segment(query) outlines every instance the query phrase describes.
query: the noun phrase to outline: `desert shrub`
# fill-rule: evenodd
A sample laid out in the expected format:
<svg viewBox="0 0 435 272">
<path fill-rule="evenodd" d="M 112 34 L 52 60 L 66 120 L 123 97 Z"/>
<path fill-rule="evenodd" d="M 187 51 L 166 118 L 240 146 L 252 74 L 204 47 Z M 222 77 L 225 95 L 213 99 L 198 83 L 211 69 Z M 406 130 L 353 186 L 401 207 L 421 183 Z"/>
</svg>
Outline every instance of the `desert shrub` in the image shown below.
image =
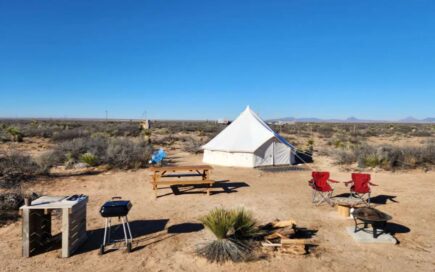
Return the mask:
<svg viewBox="0 0 435 272">
<path fill-rule="evenodd" d="M 140 136 L 141 132 L 142 132 L 142 128 L 138 123 L 128 122 L 124 122 L 120 123 L 112 123 L 103 130 L 104 131 L 112 136 L 116 136 L 116 137 L 120 136 L 125 137 L 135 137 Z"/>
<path fill-rule="evenodd" d="M 143 140 L 134 141 L 126 138 L 116 138 L 110 140 L 107 149 L 106 158 L 106 162 L 112 167 L 124 169 L 135 168 L 135 169 L 146 166 L 151 156 L 152 152 L 152 147 Z"/>
<path fill-rule="evenodd" d="M 99 162 L 97 157 L 91 153 L 89 152 L 87 152 L 81 155 L 79 161 L 88 164 L 90 166 L 96 166 Z"/>
<path fill-rule="evenodd" d="M 167 146 L 171 145 L 177 140 L 171 135 L 165 135 L 167 136 L 153 138 L 152 143 L 156 145 Z"/>
<path fill-rule="evenodd" d="M 6 131 L 4 129 L 0 128 L 0 142 L 5 142 L 10 141 L 10 137 Z"/>
<path fill-rule="evenodd" d="M 19 191 L 16 192 L 8 192 L 0 193 L 0 226 L 8 223 L 9 222 L 17 220 L 19 217 L 19 212 L 18 214 L 19 208 L 23 205 L 24 197 L 29 197 L 32 201 L 40 196 L 34 193 L 27 195 Z"/>
<path fill-rule="evenodd" d="M 15 152 L 0 155 L 0 188 L 11 188 L 19 186 L 23 182 L 27 181 L 33 178 L 41 173 L 41 170 L 37 163 L 28 155 L 23 154 Z"/>
<path fill-rule="evenodd" d="M 323 125 L 318 127 L 314 129 L 312 129 L 319 133 L 319 136 L 322 138 L 329 138 L 333 136 L 334 135 L 334 131 L 333 127 L 327 125 Z"/>
<path fill-rule="evenodd" d="M 9 192 L 7 193 L 0 193 L 0 226 L 7 224 L 9 221 L 13 221 L 17 220 L 19 216 L 18 212 L 19 208 L 22 204 L 24 198 L 22 194 L 18 193 L 15 193 Z"/>
<path fill-rule="evenodd" d="M 213 241 L 198 249 L 197 252 L 200 256 L 206 257 L 208 261 L 221 263 L 230 260 L 234 262 L 247 261 L 253 257 L 253 245 L 250 239 L 255 236 L 258 231 L 256 223 L 251 214 L 242 209 L 232 210 L 227 210 L 220 208 L 218 208 L 213 210 L 207 215 L 199 219 L 215 236 L 217 240 Z"/>
<path fill-rule="evenodd" d="M 59 127 L 55 126 L 50 126 L 42 124 L 40 124 L 37 122 L 32 122 L 31 124 L 27 125 L 21 125 L 20 128 L 22 132 L 25 137 L 36 137 L 51 138 L 56 131 L 60 131 L 63 130 Z"/>
<path fill-rule="evenodd" d="M 336 163 L 339 164 L 351 164 L 357 161 L 357 156 L 355 152 L 348 150 L 334 149 L 336 150 L 328 151 L 330 152 L 329 154 L 334 158 Z"/>
<path fill-rule="evenodd" d="M 59 160 L 54 154 L 54 151 L 48 151 L 46 152 L 45 152 L 35 158 L 35 161 L 38 165 L 40 169 L 40 173 L 43 174 L 48 174 L 51 167 L 52 167 L 58 164 Z"/>
<path fill-rule="evenodd" d="M 83 162 L 92 166 L 96 166 L 102 164 L 106 164 L 115 168 L 129 169 L 132 168 L 138 168 L 146 166 L 151 156 L 152 150 L 151 146 L 142 139 L 134 140 L 127 138 L 120 137 L 118 138 L 112 138 L 101 136 L 97 136 L 93 137 L 87 137 L 74 139 L 69 141 L 65 141 L 61 143 L 49 154 L 50 158 L 46 161 L 53 162 L 57 162 L 57 164 L 65 164 L 68 168 L 78 162 Z"/>
<path fill-rule="evenodd" d="M 419 167 L 428 168 L 435 164 L 435 145 L 432 141 L 420 147 L 398 147 L 387 145 L 372 146 L 368 145 L 363 145 L 355 146 L 349 149 L 325 149 L 321 150 L 321 154 L 330 156 L 334 158 L 335 163 L 340 164 L 351 164 L 357 162 L 359 168 L 374 167 L 379 167 L 387 170 L 398 169 L 411 169 Z"/>
<path fill-rule="evenodd" d="M 174 134 L 178 132 L 190 132 L 201 131 L 205 134 L 212 134 L 216 135 L 228 125 L 222 124 L 218 124 L 217 122 L 209 121 L 156 121 L 152 123 L 152 127 L 158 129 L 164 129 L 170 133 Z"/>
<path fill-rule="evenodd" d="M 21 205 L 22 205 L 24 197 L 25 196 L 20 193 L 11 192 L 7 192 L 5 193 L 1 193 L 0 196 L 0 210 L 4 211 L 11 210 L 18 210 Z"/>
<path fill-rule="evenodd" d="M 199 140 L 195 140 L 194 138 L 190 137 L 188 137 L 184 142 L 182 148 L 183 151 L 196 154 L 202 152 L 202 145 L 203 145 L 208 141 L 208 137 L 204 137 Z"/>
<path fill-rule="evenodd" d="M 8 127 L 6 130 L 9 134 L 12 141 L 17 142 L 22 142 L 23 140 L 23 135 L 19 129 L 20 128 L 14 127 Z"/>
<path fill-rule="evenodd" d="M 91 153 L 102 161 L 105 161 L 106 153 L 108 146 L 108 138 L 104 137 L 86 137 L 82 138 L 78 138 L 60 143 L 55 149 L 53 155 L 58 162 L 59 163 L 63 163 L 69 161 L 74 163 L 80 161 L 81 156 L 86 153 Z"/>
<path fill-rule="evenodd" d="M 359 162 L 359 166 L 364 168 L 365 167 L 375 167 L 380 165 L 381 161 L 382 160 L 379 160 L 376 154 L 368 154 L 360 158 L 358 162 Z"/>
<path fill-rule="evenodd" d="M 418 130 L 414 132 L 410 135 L 417 137 L 430 137 L 432 136 L 432 132 L 423 130 Z"/>
<path fill-rule="evenodd" d="M 72 128 L 74 129 L 70 129 L 54 133 L 53 137 L 52 135 L 52 140 L 57 141 L 64 141 L 71 140 L 79 138 L 82 138 L 90 136 L 90 133 L 86 130 L 81 129 L 83 128 Z"/>
</svg>

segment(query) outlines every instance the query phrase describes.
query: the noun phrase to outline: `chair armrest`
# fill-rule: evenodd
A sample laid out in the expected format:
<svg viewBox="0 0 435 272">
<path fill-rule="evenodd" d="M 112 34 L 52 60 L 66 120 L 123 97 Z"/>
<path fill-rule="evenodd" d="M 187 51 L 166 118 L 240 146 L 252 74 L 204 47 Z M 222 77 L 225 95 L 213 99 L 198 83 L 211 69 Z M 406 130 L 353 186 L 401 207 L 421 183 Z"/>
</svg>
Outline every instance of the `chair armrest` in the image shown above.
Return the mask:
<svg viewBox="0 0 435 272">
<path fill-rule="evenodd" d="M 336 183 L 340 183 L 340 181 L 333 180 L 331 179 L 327 179 L 331 182 Z"/>
<path fill-rule="evenodd" d="M 380 186 L 371 182 L 368 183 L 372 186 Z"/>
<path fill-rule="evenodd" d="M 344 182 L 344 183 L 346 187 L 351 183 L 353 183 L 352 179 L 351 181 Z"/>
</svg>

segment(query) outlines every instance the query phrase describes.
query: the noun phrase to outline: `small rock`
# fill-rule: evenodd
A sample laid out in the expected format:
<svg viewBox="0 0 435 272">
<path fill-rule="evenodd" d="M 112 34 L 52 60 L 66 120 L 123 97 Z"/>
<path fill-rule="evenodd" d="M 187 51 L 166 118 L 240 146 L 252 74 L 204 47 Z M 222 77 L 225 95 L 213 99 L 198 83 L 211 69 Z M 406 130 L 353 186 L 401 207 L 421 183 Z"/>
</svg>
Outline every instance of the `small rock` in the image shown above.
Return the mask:
<svg viewBox="0 0 435 272">
<path fill-rule="evenodd" d="M 88 168 L 89 166 L 88 164 L 81 162 L 79 163 L 74 164 L 74 169 L 79 169 Z"/>
</svg>

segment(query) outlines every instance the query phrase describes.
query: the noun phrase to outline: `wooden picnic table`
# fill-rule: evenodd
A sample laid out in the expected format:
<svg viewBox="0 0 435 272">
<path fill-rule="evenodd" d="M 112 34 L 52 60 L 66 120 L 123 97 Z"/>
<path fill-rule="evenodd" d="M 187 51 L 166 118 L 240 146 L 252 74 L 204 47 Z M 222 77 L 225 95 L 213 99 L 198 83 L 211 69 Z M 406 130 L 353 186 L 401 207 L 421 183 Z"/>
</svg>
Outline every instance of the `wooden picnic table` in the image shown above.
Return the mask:
<svg viewBox="0 0 435 272">
<path fill-rule="evenodd" d="M 168 186 L 179 185 L 199 185 L 203 184 L 208 185 L 207 190 L 207 195 L 210 195 L 210 190 L 211 186 L 216 182 L 210 179 L 210 173 L 213 168 L 209 165 L 182 165 L 180 166 L 175 166 L 153 167 L 149 169 L 152 173 L 152 177 L 151 181 L 156 199 L 157 197 L 157 193 L 158 185 L 164 185 Z"/>
</svg>

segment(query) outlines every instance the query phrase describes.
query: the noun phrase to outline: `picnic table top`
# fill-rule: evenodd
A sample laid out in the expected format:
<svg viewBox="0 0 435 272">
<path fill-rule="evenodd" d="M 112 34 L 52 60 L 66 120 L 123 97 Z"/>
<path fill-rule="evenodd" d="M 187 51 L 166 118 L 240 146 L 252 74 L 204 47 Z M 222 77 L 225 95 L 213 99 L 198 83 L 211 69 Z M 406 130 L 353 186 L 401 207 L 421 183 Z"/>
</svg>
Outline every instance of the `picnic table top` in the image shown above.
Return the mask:
<svg viewBox="0 0 435 272">
<path fill-rule="evenodd" d="M 150 167 L 149 170 L 154 172 L 175 171 L 183 171 L 202 170 L 209 170 L 213 169 L 213 167 L 209 165 L 181 165 L 177 166 L 174 166 Z"/>
</svg>

